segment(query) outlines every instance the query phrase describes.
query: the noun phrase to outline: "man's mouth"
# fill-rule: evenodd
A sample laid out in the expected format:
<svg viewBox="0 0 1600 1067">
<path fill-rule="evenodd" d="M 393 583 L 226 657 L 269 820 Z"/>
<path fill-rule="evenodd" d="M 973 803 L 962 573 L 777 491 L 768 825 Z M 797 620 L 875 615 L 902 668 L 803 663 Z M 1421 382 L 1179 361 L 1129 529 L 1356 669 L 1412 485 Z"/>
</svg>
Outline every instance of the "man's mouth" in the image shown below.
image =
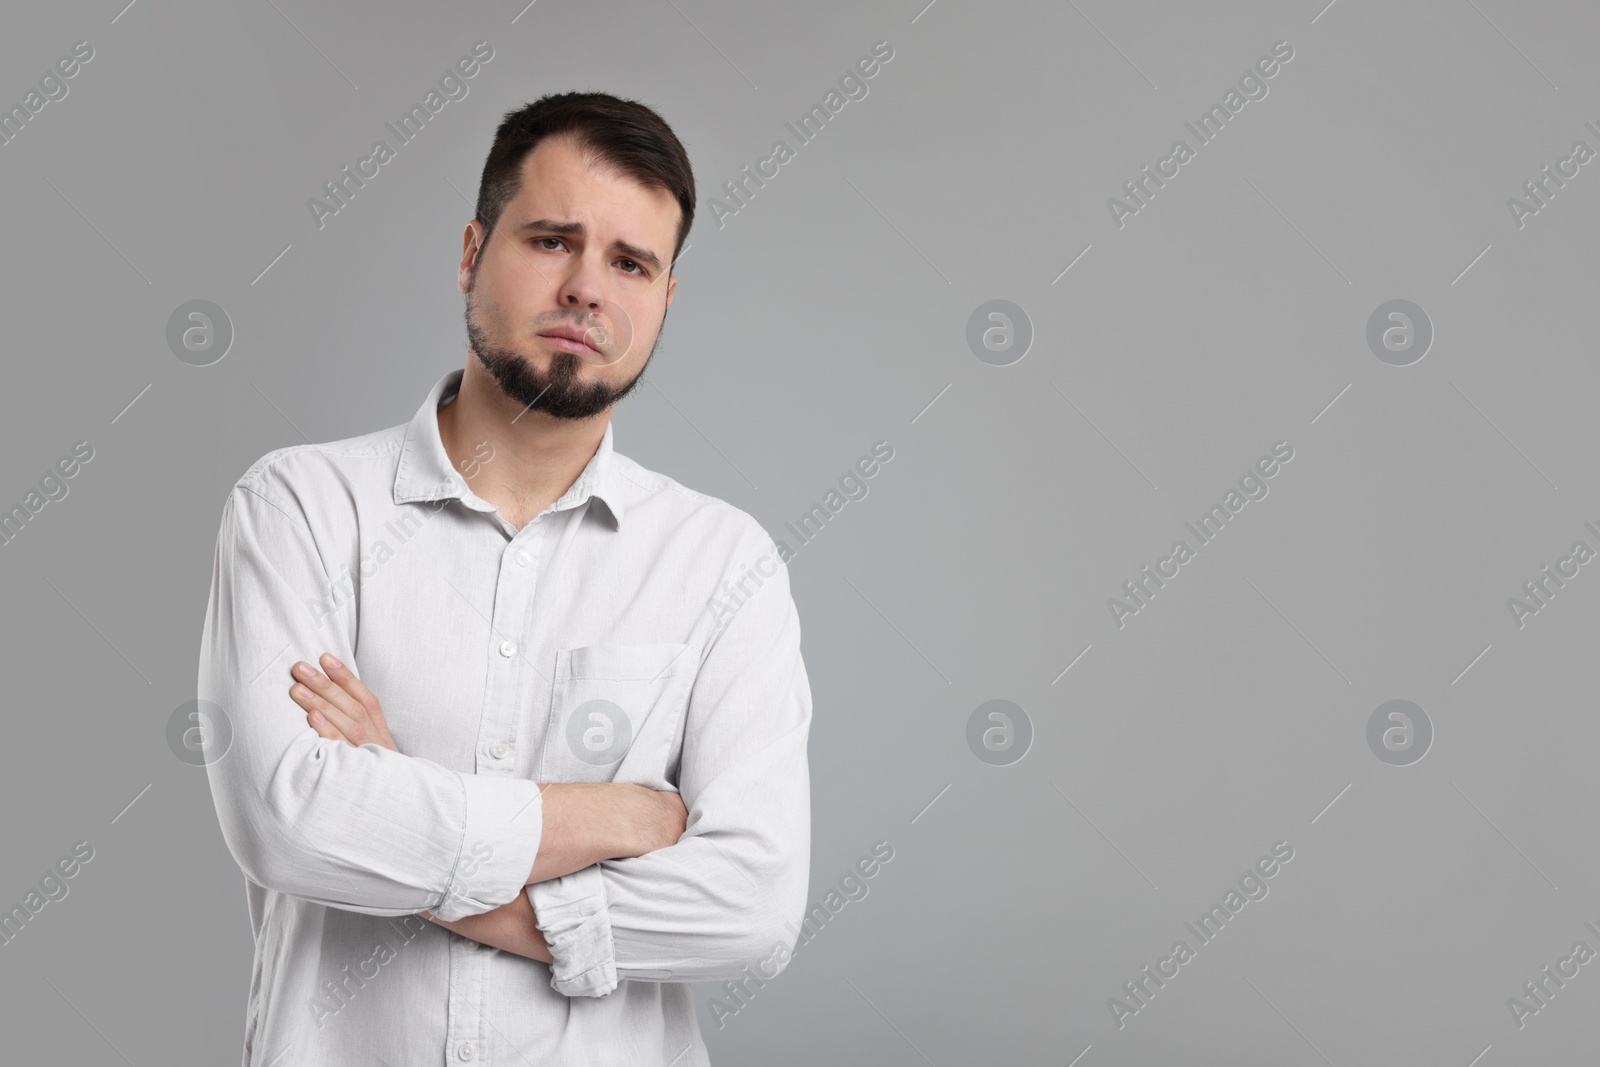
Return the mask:
<svg viewBox="0 0 1600 1067">
<path fill-rule="evenodd" d="M 563 325 L 540 332 L 539 336 L 547 341 L 557 349 L 579 355 L 602 355 L 599 348 L 588 339 L 597 334 L 603 338 L 603 333 L 596 327 L 585 330 L 576 327 Z"/>
</svg>

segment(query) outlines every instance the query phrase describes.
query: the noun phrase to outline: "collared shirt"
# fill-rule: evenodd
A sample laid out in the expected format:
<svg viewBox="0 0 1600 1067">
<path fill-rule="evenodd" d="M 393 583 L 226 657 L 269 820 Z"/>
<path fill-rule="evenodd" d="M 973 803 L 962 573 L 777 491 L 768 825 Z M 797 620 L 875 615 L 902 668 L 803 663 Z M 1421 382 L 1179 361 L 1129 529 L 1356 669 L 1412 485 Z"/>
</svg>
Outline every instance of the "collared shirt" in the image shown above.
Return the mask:
<svg viewBox="0 0 1600 1067">
<path fill-rule="evenodd" d="M 461 369 L 442 377 L 409 424 L 336 442 L 278 449 L 257 460 L 231 490 L 223 507 L 200 655 L 198 696 L 212 721 L 203 754 L 224 840 L 244 874 L 255 950 L 244 1034 L 244 1067 L 340 1067 L 357 1064 L 707 1065 L 689 982 L 737 980 L 748 997 L 787 963 L 806 904 L 810 828 L 807 750 L 811 697 L 786 569 L 772 540 L 746 512 L 646 469 L 613 450 L 612 427 L 571 488 L 519 531 L 472 491 L 443 448 L 436 411 L 458 394 Z M 543 828 L 539 783 L 608 781 L 678 790 L 689 812 L 679 843 L 526 886 Z M 326 651 L 350 666 L 379 699 L 398 751 L 319 737 L 288 692 L 294 661 L 315 662 Z M 448 922 L 504 905 L 526 890 L 551 949 L 552 965 L 491 948 L 414 915 L 425 908 Z M 468 474 L 499 461 L 484 441 L 461 461 Z"/>
</svg>

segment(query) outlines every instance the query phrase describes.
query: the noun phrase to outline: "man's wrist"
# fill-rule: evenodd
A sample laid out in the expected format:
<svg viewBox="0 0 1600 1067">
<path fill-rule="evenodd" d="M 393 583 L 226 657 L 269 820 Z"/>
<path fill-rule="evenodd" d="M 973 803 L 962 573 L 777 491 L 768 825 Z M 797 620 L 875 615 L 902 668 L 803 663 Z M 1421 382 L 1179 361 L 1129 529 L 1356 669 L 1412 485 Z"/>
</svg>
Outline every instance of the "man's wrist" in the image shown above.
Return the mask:
<svg viewBox="0 0 1600 1067">
<path fill-rule="evenodd" d="M 540 783 L 543 818 L 540 846 L 527 884 L 562 876 L 602 860 L 634 855 L 634 831 L 638 824 L 629 812 L 641 802 L 634 794 L 643 787 L 618 783 Z"/>
</svg>

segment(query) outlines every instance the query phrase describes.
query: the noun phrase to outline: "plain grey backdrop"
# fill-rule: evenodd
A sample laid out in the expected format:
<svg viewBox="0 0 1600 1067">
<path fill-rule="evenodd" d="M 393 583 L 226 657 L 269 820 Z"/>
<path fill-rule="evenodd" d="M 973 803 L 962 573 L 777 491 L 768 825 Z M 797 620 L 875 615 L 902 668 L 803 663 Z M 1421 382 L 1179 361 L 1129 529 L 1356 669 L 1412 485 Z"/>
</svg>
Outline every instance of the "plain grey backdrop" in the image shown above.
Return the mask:
<svg viewBox="0 0 1600 1067">
<path fill-rule="evenodd" d="M 895 455 L 789 564 L 814 696 L 812 901 L 883 840 L 895 855 L 766 988 L 719 1028 L 701 988 L 702 1024 L 718 1064 L 1567 1064 L 1594 1053 L 1600 970 L 1573 949 L 1600 950 L 1596 685 L 1600 504 L 1594 429 L 1600 14 L 1585 5 L 1484 0 L 1180 3 L 576 3 L 409 5 L 113 0 L 7 10 L 0 38 L 0 106 L 18 105 L 80 40 L 94 53 L 0 149 L 6 374 L 0 508 L 64 485 L 0 550 L 6 691 L 0 908 L 20 905 L 79 840 L 94 854 L 0 950 L 6 1061 L 208 1065 L 238 1061 L 251 953 L 243 880 L 222 842 L 203 770 L 175 756 L 168 721 L 194 693 L 199 640 L 223 496 L 254 459 L 276 447 L 344 438 L 407 421 L 435 379 L 467 358 L 455 268 L 483 160 L 501 113 L 554 90 L 606 90 L 656 107 L 689 148 L 701 202 L 660 348 L 639 390 L 613 413 L 620 452 L 748 510 L 779 538 L 881 440 Z M 366 186 L 319 226 L 308 205 L 481 39 L 495 56 Z M 168 319 L 195 299 L 220 307 L 233 334 L 224 357 L 199 367 L 168 343 Z M 740 203 L 724 189 L 783 139 L 794 155 Z M 1291 450 L 1258 499 L 1224 498 L 1281 441 Z M 1149 566 L 1173 574 L 1119 623 L 1109 603 Z M 1223 898 L 1278 843 L 1287 852 L 1260 899 Z M 840 106 L 841 78 L 882 40 L 894 54 Z M 1141 1002 L 1124 988 L 1149 966 L 1177 973 Z M 1186 529 L 1216 503 L 1232 516 L 1208 544 Z M 79 441 L 94 455 L 58 484 L 46 477 Z M 829 120 L 807 144 L 786 128 L 817 105 Z M 1188 928 L 1220 903 L 1229 919 L 1207 944 Z M 1206 144 L 1189 129 L 1216 104 L 1228 118 Z M 1267 78 L 1245 78 L 1276 46 L 1293 54 Z M 1150 181 L 1181 138 L 1194 154 Z M 1181 939 L 1193 958 L 1161 965 Z M 1162 565 L 1181 538 L 1193 557 Z"/>
</svg>

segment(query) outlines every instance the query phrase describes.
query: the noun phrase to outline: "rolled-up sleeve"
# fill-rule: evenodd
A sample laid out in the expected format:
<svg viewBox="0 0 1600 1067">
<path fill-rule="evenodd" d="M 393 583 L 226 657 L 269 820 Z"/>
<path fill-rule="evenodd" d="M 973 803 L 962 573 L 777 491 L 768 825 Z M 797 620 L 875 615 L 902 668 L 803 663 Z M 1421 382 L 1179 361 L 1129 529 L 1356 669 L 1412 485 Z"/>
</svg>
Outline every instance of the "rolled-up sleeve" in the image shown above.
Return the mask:
<svg viewBox="0 0 1600 1067">
<path fill-rule="evenodd" d="M 319 737 L 289 694 L 291 664 L 330 652 L 356 670 L 350 612 L 320 621 L 313 609 L 330 585 L 324 559 L 339 556 L 333 546 L 317 545 L 299 503 L 242 480 L 224 502 L 202 639 L 197 696 L 217 707 L 231 736 L 227 749 L 205 765 L 224 840 L 246 877 L 259 885 L 327 906 L 375 915 L 404 915 L 427 909 L 448 922 L 488 911 L 515 899 L 524 886 L 541 841 L 542 807 L 538 785 L 529 779 L 465 774 L 370 743 L 359 746 Z"/>
<path fill-rule="evenodd" d="M 797 938 L 809 879 L 810 803 L 807 742 L 813 703 L 800 648 L 800 626 L 786 571 L 765 532 L 745 538 L 741 559 L 770 558 L 775 571 L 726 618 L 719 619 L 694 684 L 686 714 L 679 787 L 689 813 L 685 832 L 677 844 L 637 857 L 607 860 L 561 877 L 526 887 L 552 956 L 552 988 L 568 996 L 605 996 L 623 979 L 682 982 L 729 979 L 757 960 L 784 967 Z"/>
</svg>

